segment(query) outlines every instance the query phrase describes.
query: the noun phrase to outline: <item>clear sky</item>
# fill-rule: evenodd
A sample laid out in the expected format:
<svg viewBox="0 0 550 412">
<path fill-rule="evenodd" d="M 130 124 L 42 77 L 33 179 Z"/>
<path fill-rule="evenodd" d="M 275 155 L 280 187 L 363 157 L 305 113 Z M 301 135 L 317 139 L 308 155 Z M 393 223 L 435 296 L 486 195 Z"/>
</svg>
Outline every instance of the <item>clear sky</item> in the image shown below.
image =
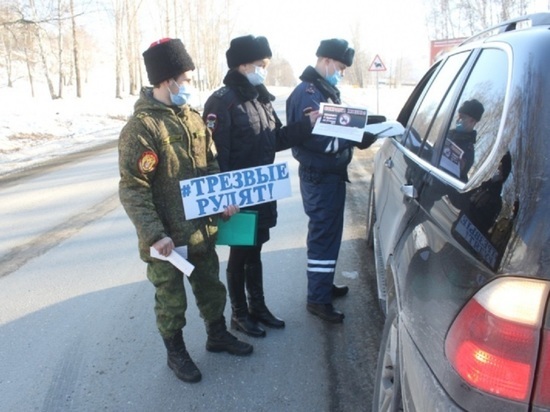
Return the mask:
<svg viewBox="0 0 550 412">
<path fill-rule="evenodd" d="M 414 72 L 412 78 L 418 77 L 429 67 L 430 43 L 426 21 L 425 0 L 254 0 L 213 0 L 214 7 L 222 10 L 227 2 L 239 10 L 234 19 L 232 37 L 248 34 L 267 36 L 274 54 L 287 60 L 294 69 L 294 73 L 297 77 L 307 65 L 315 63 L 315 52 L 321 40 L 334 37 L 344 38 L 349 41 L 352 47 L 365 51 L 370 59 L 378 55 L 389 71 L 401 59 L 406 61 L 408 72 Z M 146 10 L 142 26 L 143 34 L 143 50 L 160 34 L 153 28 L 158 19 L 151 15 L 158 8 L 159 0 L 142 0 L 141 10 Z M 549 0 L 534 0 L 532 11 L 548 10 Z M 355 38 L 352 34 L 354 28 L 358 34 Z M 80 0 L 88 4 L 93 0 Z M 98 0 L 108 3 L 113 0 Z M 356 39 L 362 44 L 355 45 Z M 94 30 L 98 36 L 102 33 Z"/>
<path fill-rule="evenodd" d="M 429 42 L 424 14 L 423 0 L 325 0 L 307 1 L 295 0 L 247 2 L 246 12 L 240 13 L 240 20 L 235 25 L 236 35 L 252 33 L 258 35 L 265 35 L 270 42 L 273 52 L 287 59 L 296 70 L 302 71 L 305 66 L 315 62 L 315 52 L 321 40 L 334 37 L 343 38 L 353 42 L 352 30 L 357 27 L 361 43 L 360 47 L 373 57 L 377 54 L 387 66 L 395 59 L 405 54 L 420 58 L 429 56 Z M 249 5 L 255 5 L 251 10 Z M 358 47 L 352 43 L 352 47 Z"/>
<path fill-rule="evenodd" d="M 239 11 L 232 22 L 233 26 L 232 37 L 250 34 L 267 36 L 274 54 L 287 60 L 295 70 L 295 75 L 299 75 L 307 65 L 315 63 L 315 52 L 321 40 L 336 37 L 348 40 L 351 47 L 364 49 L 371 58 L 378 54 L 386 66 L 390 66 L 393 60 L 406 54 L 423 63 L 421 70 L 425 70 L 429 63 L 429 41 L 426 28 L 423 0 L 255 0 L 214 0 L 214 5 L 219 4 L 219 10 L 227 1 Z M 141 8 L 147 10 L 147 17 L 144 25 L 144 49 L 151 43 L 150 38 L 156 38 L 157 34 L 147 34 L 147 24 L 151 27 L 156 20 L 151 18 L 150 14 L 156 7 L 156 0 L 145 0 Z M 356 27 L 362 45 L 356 45 L 351 32 Z"/>
</svg>

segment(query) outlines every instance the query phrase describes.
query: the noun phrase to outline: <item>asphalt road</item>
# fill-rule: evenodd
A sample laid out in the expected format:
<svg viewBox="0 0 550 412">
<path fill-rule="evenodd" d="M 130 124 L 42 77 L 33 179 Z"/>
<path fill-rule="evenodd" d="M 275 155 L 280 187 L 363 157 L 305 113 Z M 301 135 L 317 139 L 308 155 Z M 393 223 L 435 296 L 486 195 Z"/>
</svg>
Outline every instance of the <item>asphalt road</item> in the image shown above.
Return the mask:
<svg viewBox="0 0 550 412">
<path fill-rule="evenodd" d="M 350 285 L 350 294 L 334 303 L 347 315 L 343 325 L 328 325 L 305 311 L 306 280 L 305 275 L 306 257 L 305 242 L 307 223 L 301 204 L 297 178 L 297 165 L 288 151 L 279 154 L 276 161 L 288 161 L 292 176 L 293 197 L 279 201 L 279 224 L 271 233 L 272 240 L 265 245 L 263 254 L 267 303 L 275 314 L 286 320 L 285 330 L 269 330 L 266 338 L 258 339 L 237 335 L 254 344 L 254 353 L 246 359 L 205 351 L 205 331 L 189 289 L 188 322 L 184 334 L 189 352 L 203 373 L 203 380 L 197 384 L 184 384 L 166 367 L 165 350 L 155 326 L 153 310 L 153 287 L 145 278 L 145 266 L 138 258 L 136 232 L 118 202 L 116 152 L 115 148 L 106 148 L 66 158 L 0 182 L 0 328 L 0 411 L 370 411 L 378 347 L 383 320 L 377 303 L 372 252 L 365 247 L 365 210 L 367 202 L 371 150 L 357 152 L 350 168 L 345 230 L 335 281 Z M 221 245 L 218 249 L 221 263 L 220 272 L 223 282 L 228 248 Z M 226 307 L 226 319 L 230 316 L 229 303 Z"/>
</svg>

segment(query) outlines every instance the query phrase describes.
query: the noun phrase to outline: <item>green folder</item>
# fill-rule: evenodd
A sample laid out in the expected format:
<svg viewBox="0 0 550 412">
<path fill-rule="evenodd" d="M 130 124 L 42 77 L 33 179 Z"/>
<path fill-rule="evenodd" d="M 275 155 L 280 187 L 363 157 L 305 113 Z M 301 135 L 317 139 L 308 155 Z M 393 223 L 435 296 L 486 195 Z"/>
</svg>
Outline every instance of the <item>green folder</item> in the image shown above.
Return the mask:
<svg viewBox="0 0 550 412">
<path fill-rule="evenodd" d="M 252 246 L 256 245 L 257 222 L 258 218 L 257 211 L 243 210 L 232 216 L 229 220 L 225 221 L 221 219 L 218 220 L 218 234 L 216 244 L 220 245 L 239 246 Z"/>
</svg>

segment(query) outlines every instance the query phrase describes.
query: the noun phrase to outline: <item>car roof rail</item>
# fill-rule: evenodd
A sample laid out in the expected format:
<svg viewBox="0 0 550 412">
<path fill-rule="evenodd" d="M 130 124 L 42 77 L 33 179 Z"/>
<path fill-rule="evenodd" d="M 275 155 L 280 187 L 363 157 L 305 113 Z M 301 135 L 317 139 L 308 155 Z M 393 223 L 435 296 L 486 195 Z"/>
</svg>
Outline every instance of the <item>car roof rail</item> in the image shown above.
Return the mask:
<svg viewBox="0 0 550 412">
<path fill-rule="evenodd" d="M 487 38 L 497 34 L 532 27 L 550 25 L 550 13 L 546 12 L 536 13 L 526 15 L 505 21 L 480 32 L 470 37 L 460 44 L 462 45 Z"/>
</svg>

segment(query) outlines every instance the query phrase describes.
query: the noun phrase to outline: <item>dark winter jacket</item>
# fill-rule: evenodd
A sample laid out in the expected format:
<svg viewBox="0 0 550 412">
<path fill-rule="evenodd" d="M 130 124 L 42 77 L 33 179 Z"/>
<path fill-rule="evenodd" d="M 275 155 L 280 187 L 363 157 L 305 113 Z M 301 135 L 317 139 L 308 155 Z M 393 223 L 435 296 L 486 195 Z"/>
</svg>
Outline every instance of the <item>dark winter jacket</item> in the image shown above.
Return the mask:
<svg viewBox="0 0 550 412">
<path fill-rule="evenodd" d="M 186 220 L 184 212 L 179 181 L 220 172 L 215 156 L 215 150 L 210 132 L 205 126 L 200 114 L 185 104 L 182 108 L 165 106 L 152 97 L 152 88 L 143 88 L 134 108 L 134 114 L 122 130 L 119 139 L 119 167 L 120 171 L 119 194 L 122 205 L 135 226 L 138 235 L 140 254 L 143 260 L 150 261 L 149 247 L 165 236 L 171 237 L 176 246 L 188 245 L 190 253 L 201 253 L 213 247 L 216 239 L 217 227 L 217 217 L 208 217 Z"/>
<path fill-rule="evenodd" d="M 301 167 L 313 172 L 340 175 L 342 179 L 347 180 L 347 168 L 352 159 L 353 149 L 357 144 L 349 140 L 325 136 L 314 135 L 314 137 L 297 146 L 292 149 L 293 156 L 299 161 Z M 303 119 L 308 110 L 319 110 L 320 103 L 327 102 L 335 104 L 341 104 L 339 89 L 329 84 L 313 67 L 308 66 L 300 77 L 302 81 L 293 91 L 286 102 L 286 114 L 288 123 Z"/>
<path fill-rule="evenodd" d="M 224 79 L 225 86 L 213 93 L 205 103 L 203 117 L 208 127 L 212 132 L 218 153 L 218 161 L 222 172 L 270 164 L 274 162 L 276 152 L 289 148 L 304 141 L 311 136 L 311 127 L 309 119 L 305 118 L 296 123 L 283 127 L 271 103 L 275 98 L 264 85 L 253 86 L 246 77 L 236 70 L 230 70 Z M 259 211 L 259 228 L 269 228 L 275 226 L 277 217 L 276 202 L 270 202 L 246 208 Z"/>
<path fill-rule="evenodd" d="M 460 148 L 463 152 L 460 168 L 460 180 L 467 182 L 468 180 L 468 174 L 474 162 L 475 154 L 475 145 L 477 136 L 477 132 L 474 130 L 470 132 L 458 131 L 454 129 L 449 132 L 449 139 Z"/>
</svg>

